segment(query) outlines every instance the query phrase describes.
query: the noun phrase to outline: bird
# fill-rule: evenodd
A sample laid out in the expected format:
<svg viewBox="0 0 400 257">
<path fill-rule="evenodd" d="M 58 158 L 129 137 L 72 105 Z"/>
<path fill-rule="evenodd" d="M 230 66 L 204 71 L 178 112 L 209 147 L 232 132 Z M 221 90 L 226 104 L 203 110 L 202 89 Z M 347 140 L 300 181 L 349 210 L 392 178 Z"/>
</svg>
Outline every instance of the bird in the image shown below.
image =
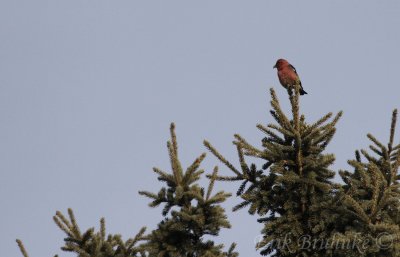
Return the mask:
<svg viewBox="0 0 400 257">
<path fill-rule="evenodd" d="M 290 64 L 287 60 L 283 59 L 278 59 L 276 63 L 276 64 L 272 67 L 277 69 L 277 74 L 280 82 L 283 87 L 287 89 L 290 89 L 297 85 L 301 86 L 300 87 L 300 95 L 302 95 L 307 94 L 306 90 L 305 92 L 302 86 L 301 81 L 294 66 Z"/>
</svg>

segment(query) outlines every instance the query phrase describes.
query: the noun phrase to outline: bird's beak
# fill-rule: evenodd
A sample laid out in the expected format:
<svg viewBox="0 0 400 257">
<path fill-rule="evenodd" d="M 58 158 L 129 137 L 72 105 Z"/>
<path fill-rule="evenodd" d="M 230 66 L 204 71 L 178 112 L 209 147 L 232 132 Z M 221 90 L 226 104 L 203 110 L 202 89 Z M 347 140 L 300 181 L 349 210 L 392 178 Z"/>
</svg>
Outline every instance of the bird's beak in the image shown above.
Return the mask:
<svg viewBox="0 0 400 257">
<path fill-rule="evenodd" d="M 273 68 L 276 68 L 276 65 L 274 65 Z"/>
</svg>

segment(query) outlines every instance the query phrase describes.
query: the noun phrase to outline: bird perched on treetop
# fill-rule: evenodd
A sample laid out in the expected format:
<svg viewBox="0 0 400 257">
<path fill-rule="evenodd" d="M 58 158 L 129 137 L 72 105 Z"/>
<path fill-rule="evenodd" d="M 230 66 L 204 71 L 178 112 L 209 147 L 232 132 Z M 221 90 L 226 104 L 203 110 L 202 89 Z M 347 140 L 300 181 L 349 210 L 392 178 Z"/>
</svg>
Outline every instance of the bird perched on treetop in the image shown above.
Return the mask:
<svg viewBox="0 0 400 257">
<path fill-rule="evenodd" d="M 287 89 L 293 88 L 296 84 L 300 86 L 300 95 L 308 94 L 307 93 L 303 88 L 299 77 L 294 66 L 290 64 L 287 60 L 283 59 L 278 59 L 274 67 L 272 68 L 277 68 L 277 72 L 279 80 L 282 86 Z"/>
</svg>

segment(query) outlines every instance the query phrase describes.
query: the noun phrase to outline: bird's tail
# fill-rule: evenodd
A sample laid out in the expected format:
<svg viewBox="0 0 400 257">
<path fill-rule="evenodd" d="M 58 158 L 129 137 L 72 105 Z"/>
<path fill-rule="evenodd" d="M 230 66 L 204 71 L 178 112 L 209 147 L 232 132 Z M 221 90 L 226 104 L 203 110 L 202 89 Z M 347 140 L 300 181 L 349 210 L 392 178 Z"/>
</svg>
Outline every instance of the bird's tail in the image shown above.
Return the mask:
<svg viewBox="0 0 400 257">
<path fill-rule="evenodd" d="M 301 88 L 300 91 L 300 95 L 302 95 L 309 94 L 305 91 L 303 91 L 305 90 Z"/>
<path fill-rule="evenodd" d="M 300 95 L 304 95 L 308 93 L 303 89 L 303 88 L 300 82 Z"/>
</svg>

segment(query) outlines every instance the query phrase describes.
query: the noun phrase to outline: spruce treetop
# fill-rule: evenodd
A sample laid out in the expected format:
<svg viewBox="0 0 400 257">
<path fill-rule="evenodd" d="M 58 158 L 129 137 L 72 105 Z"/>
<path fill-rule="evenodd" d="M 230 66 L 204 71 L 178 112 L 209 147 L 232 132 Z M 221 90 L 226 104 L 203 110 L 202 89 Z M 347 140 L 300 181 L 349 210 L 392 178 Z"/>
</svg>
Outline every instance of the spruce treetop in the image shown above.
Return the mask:
<svg viewBox="0 0 400 257">
<path fill-rule="evenodd" d="M 207 190 L 199 186 L 198 181 L 204 172 L 199 166 L 207 154 L 201 154 L 188 168 L 183 169 L 178 157 L 178 145 L 175 132 L 175 126 L 172 122 L 170 129 L 171 135 L 171 139 L 167 144 L 171 167 L 171 172 L 166 172 L 156 168 L 153 169 L 158 176 L 158 180 L 163 182 L 167 185 L 161 188 L 157 194 L 146 191 L 139 191 L 140 194 L 152 199 L 149 207 L 154 207 L 164 204 L 162 213 L 165 219 L 158 224 L 158 228 L 153 231 L 147 238 L 148 241 L 145 246 L 149 253 L 149 256 L 168 257 L 178 257 L 182 256 L 193 257 L 201 256 L 218 257 L 234 257 L 238 255 L 234 250 L 235 244 L 232 244 L 228 251 L 224 253 L 222 244 L 216 245 L 213 241 L 204 239 L 206 235 L 217 236 L 221 228 L 230 228 L 231 226 L 225 214 L 225 210 L 219 205 L 232 195 L 221 191 L 214 194 L 212 193 L 215 181 L 217 177 L 218 168 L 215 167 L 213 173 L 209 176 L 210 180 Z"/>
<path fill-rule="evenodd" d="M 363 256 L 400 256 L 400 184 L 398 172 L 400 165 L 400 144 L 394 145 L 394 139 L 397 116 L 397 110 L 395 109 L 392 115 L 389 140 L 387 144 L 382 143 L 375 137 L 371 134 L 366 135 L 372 143 L 369 147 L 372 154 L 366 150 L 356 151 L 355 155 L 355 159 L 347 161 L 355 171 L 351 172 L 344 170 L 339 171 L 340 175 L 344 182 L 340 195 L 343 205 L 339 210 L 342 217 L 341 222 L 337 224 L 338 236 L 342 241 L 349 241 L 358 238 L 358 240 L 369 243 L 362 249 Z M 348 251 L 340 256 L 357 256 L 357 253 Z"/>
<path fill-rule="evenodd" d="M 336 173 L 329 168 L 335 160 L 334 154 L 325 154 L 324 151 L 331 140 L 336 130 L 335 126 L 342 114 L 340 111 L 332 120 L 332 113 L 329 113 L 311 125 L 306 122 L 305 116 L 300 114 L 299 99 L 300 89 L 297 85 L 294 90 L 288 89 L 288 94 L 291 106 L 291 117 L 287 116 L 282 110 L 278 99 L 273 89 L 270 90 L 272 110 L 270 112 L 276 123 L 271 123 L 266 126 L 260 124 L 256 126 L 266 135 L 261 141 L 262 149 L 252 145 L 239 135 L 235 135 L 234 144 L 238 152 L 240 168 L 236 168 L 219 153 L 208 141 L 204 142 L 205 146 L 234 173 L 234 176 L 219 176 L 218 180 L 242 181 L 236 194 L 244 200 L 233 209 L 237 210 L 248 206 L 250 215 L 256 213 L 260 216 L 259 221 L 264 224 L 263 240 L 257 245 L 263 255 L 272 254 L 272 256 L 311 256 L 315 250 L 301 249 L 297 243 L 298 239 L 303 235 L 309 235 L 313 237 L 327 236 L 333 221 L 330 212 L 334 198 L 334 192 L 338 186 L 331 181 Z M 260 167 L 246 162 L 245 156 L 255 157 L 264 161 L 264 165 Z M 288 247 L 282 248 L 277 244 L 286 240 L 291 242 Z"/>
</svg>

